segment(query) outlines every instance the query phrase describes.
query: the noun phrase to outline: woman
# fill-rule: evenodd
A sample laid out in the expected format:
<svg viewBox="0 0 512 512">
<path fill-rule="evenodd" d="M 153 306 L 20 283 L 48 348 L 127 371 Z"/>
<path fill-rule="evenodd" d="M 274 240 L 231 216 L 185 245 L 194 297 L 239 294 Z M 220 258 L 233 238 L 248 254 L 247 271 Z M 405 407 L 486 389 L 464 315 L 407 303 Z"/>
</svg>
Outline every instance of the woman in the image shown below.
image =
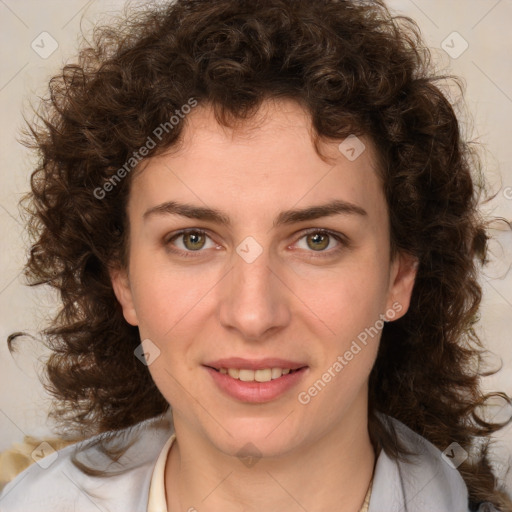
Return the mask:
<svg viewBox="0 0 512 512">
<path fill-rule="evenodd" d="M 60 290 L 63 306 L 46 333 L 53 352 L 47 366 L 50 388 L 57 400 L 53 415 L 84 441 L 42 459 L 5 488 L 0 501 L 3 510 L 66 510 L 201 511 L 262 510 L 425 511 L 512 510 L 510 498 L 495 485 L 485 452 L 475 447 L 503 425 L 485 422 L 476 414 L 486 399 L 479 386 L 483 350 L 474 330 L 481 295 L 477 261 L 485 256 L 486 228 L 478 213 L 478 161 L 461 137 L 453 109 L 440 91 L 417 27 L 411 20 L 392 17 L 382 2 L 279 0 L 239 1 L 180 0 L 135 14 L 128 22 L 98 32 L 94 47 L 82 50 L 79 61 L 54 78 L 41 125 L 32 127 L 33 143 L 43 158 L 33 174 L 28 204 L 34 241 L 26 271 L 36 284 L 46 283 Z"/>
</svg>

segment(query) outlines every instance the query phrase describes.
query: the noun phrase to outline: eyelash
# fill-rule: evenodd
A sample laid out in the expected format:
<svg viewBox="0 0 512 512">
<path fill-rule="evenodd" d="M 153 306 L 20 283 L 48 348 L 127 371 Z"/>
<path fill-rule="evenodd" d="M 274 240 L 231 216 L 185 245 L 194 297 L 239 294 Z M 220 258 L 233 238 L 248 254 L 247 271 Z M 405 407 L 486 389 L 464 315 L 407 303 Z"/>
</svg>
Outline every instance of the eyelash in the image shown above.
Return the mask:
<svg viewBox="0 0 512 512">
<path fill-rule="evenodd" d="M 313 258 L 322 258 L 331 256 L 337 254 L 345 248 L 349 247 L 349 242 L 344 235 L 321 228 L 310 228 L 304 232 L 297 241 L 301 240 L 305 237 L 311 234 L 316 234 L 327 235 L 335 239 L 339 244 L 337 248 L 326 251 L 306 251 L 313 253 L 310 257 Z M 183 235 L 192 233 L 211 238 L 205 230 L 198 228 L 189 228 L 178 231 L 170 237 L 165 239 L 164 243 L 168 250 L 173 253 L 188 258 L 198 257 L 203 250 L 191 251 L 185 251 L 178 249 L 172 248 L 172 242 Z"/>
</svg>

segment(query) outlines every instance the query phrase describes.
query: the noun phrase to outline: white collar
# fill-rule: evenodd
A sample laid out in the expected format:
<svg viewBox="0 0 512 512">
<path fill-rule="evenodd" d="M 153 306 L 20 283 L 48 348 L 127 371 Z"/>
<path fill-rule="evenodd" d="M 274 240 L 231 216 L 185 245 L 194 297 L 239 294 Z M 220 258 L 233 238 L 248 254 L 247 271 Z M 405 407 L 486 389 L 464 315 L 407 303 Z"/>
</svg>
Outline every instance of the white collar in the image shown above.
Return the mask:
<svg viewBox="0 0 512 512">
<path fill-rule="evenodd" d="M 374 477 L 372 495 L 370 501 L 369 512 L 429 512 L 433 511 L 446 512 L 468 512 L 468 493 L 466 485 L 458 470 L 449 465 L 442 457 L 442 452 L 430 442 L 399 421 L 387 415 L 378 414 L 388 431 L 395 431 L 397 437 L 413 455 L 408 457 L 403 461 L 392 459 L 382 449 L 377 460 Z"/>
<path fill-rule="evenodd" d="M 175 439 L 175 434 L 174 432 L 164 445 L 155 465 L 152 475 L 149 492 L 148 505 L 147 512 L 167 512 L 167 505 L 165 489 L 165 468 L 168 455 L 171 447 Z"/>
</svg>

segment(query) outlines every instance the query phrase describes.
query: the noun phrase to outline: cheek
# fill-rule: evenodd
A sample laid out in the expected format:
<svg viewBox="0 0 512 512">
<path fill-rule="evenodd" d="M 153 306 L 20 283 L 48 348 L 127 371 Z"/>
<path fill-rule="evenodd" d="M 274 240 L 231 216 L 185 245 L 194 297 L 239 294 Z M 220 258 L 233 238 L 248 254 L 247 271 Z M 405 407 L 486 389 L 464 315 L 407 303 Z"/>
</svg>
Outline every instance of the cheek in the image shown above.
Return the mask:
<svg viewBox="0 0 512 512">
<path fill-rule="evenodd" d="M 158 356 L 148 368 L 154 381 L 167 400 L 174 405 L 182 404 L 184 383 L 188 381 L 188 375 L 197 369 L 197 363 L 205 336 L 205 324 L 207 317 L 211 315 L 212 286 L 218 281 L 212 271 L 201 271 L 198 266 L 181 269 L 163 264 L 155 264 L 153 259 L 153 264 L 140 266 L 134 267 L 140 270 L 133 277 L 133 287 L 141 340 L 149 339 L 155 345 Z"/>
<path fill-rule="evenodd" d="M 183 388 L 187 379 L 187 375 L 193 370 L 192 363 L 195 359 L 189 356 L 196 348 L 197 340 L 201 339 L 201 331 L 203 323 L 200 318 L 204 313 L 204 305 L 201 300 L 208 288 L 203 280 L 192 272 L 171 272 L 167 269 L 153 265 L 146 268 L 137 275 L 133 287 L 135 294 L 135 305 L 139 322 L 140 336 L 142 340 L 150 339 L 158 356 L 148 368 L 155 383 L 168 402 L 181 409 L 183 397 Z"/>
<path fill-rule="evenodd" d="M 314 314 L 309 316 L 323 326 L 321 332 L 333 334 L 337 337 L 345 339 L 355 336 L 364 328 L 373 325 L 385 308 L 387 295 L 387 276 L 375 258 L 362 257 L 357 261 L 348 261 L 329 272 L 310 272 L 310 275 L 301 275 L 293 288 L 298 297 L 304 298 L 304 303 Z"/>
<path fill-rule="evenodd" d="M 326 424 L 340 420 L 352 403 L 356 400 L 362 400 L 366 393 L 366 384 L 377 354 L 382 329 L 384 325 L 380 315 L 385 313 L 386 280 L 381 275 L 378 265 L 372 265 L 367 260 L 360 265 L 348 266 L 327 280 L 319 280 L 327 286 L 315 289 L 308 304 L 312 310 L 320 312 L 317 316 L 310 315 L 311 323 L 307 328 L 312 332 L 317 334 L 318 347 L 317 356 L 317 364 L 312 370 L 311 378 L 301 390 L 297 400 L 308 409 L 308 415 L 323 417 Z"/>
<path fill-rule="evenodd" d="M 164 264 L 153 263 L 139 266 L 138 272 L 134 273 L 132 286 L 141 335 L 158 339 L 163 341 L 172 335 L 177 328 L 183 323 L 190 324 L 191 319 L 201 313 L 201 301 L 215 282 L 212 272 L 207 273 L 200 270 L 198 266 L 182 269 Z"/>
</svg>

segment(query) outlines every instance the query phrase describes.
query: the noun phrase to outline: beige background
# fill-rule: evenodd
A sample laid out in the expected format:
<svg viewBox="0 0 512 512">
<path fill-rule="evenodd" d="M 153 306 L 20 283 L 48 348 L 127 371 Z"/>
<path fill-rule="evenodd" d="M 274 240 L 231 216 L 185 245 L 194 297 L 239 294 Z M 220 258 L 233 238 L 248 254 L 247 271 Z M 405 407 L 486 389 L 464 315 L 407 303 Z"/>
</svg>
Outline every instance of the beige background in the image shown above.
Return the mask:
<svg viewBox="0 0 512 512">
<path fill-rule="evenodd" d="M 8 353 L 5 340 L 14 331 L 25 330 L 34 334 L 42 327 L 54 303 L 48 290 L 31 289 L 23 285 L 20 273 L 26 253 L 26 244 L 17 207 L 18 200 L 28 188 L 28 178 L 34 158 L 15 140 L 22 125 L 22 111 L 37 94 L 44 94 L 48 77 L 73 55 L 81 26 L 85 33 L 101 17 L 118 12 L 124 4 L 124 0 L 0 0 L 0 103 L 2 116 L 0 122 L 0 357 L 0 451 L 23 438 L 24 434 L 43 435 L 49 431 L 45 419 L 49 403 L 37 378 L 38 360 L 44 353 L 37 342 L 28 339 L 22 344 L 26 348 L 13 358 Z M 466 99 L 473 119 L 463 122 L 464 131 L 483 145 L 488 176 L 498 196 L 485 207 L 485 211 L 512 221 L 512 149 L 510 123 L 512 116 L 512 1 L 501 0 L 389 0 L 388 5 L 398 12 L 412 17 L 418 22 L 442 69 L 463 77 L 467 85 Z M 499 375 L 484 379 L 486 389 L 502 389 L 512 396 L 512 346 L 510 342 L 512 311 L 512 231 L 495 231 L 500 243 L 494 243 L 495 263 L 483 278 L 484 296 L 480 329 L 485 341 L 494 354 L 492 362 L 504 365 Z M 495 458 L 501 475 L 512 450 L 512 426 L 499 437 Z M 38 52 L 50 51 L 52 43 L 59 45 L 51 56 L 37 54 L 31 46 L 32 41 L 40 41 L 43 36 L 46 44 Z M 508 412 L 497 404 L 494 414 L 504 418 Z M 508 476 L 508 484 L 512 490 L 512 475 Z M 50 34 L 55 43 L 47 35 L 39 36 L 43 32 Z"/>
</svg>

